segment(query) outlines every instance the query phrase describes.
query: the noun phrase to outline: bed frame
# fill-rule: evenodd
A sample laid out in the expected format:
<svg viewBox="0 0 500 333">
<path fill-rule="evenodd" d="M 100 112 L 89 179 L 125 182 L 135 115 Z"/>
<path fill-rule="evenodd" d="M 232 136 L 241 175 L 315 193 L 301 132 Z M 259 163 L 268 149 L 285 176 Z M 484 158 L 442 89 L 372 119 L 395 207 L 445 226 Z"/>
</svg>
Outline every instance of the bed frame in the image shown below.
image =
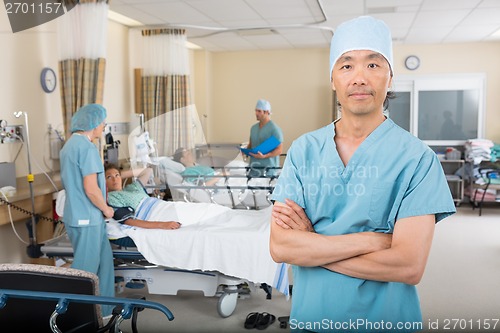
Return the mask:
<svg viewBox="0 0 500 333">
<path fill-rule="evenodd" d="M 177 269 L 159 266 L 147 262 L 136 248 L 125 248 L 112 245 L 113 253 L 115 260 L 115 279 L 117 287 L 117 293 L 123 292 L 124 288 L 140 288 L 147 287 L 148 293 L 162 295 L 177 295 L 179 291 L 201 291 L 207 297 L 219 297 L 217 305 L 217 312 L 223 318 L 231 316 L 236 308 L 238 298 L 249 297 L 250 292 L 255 291 L 256 287 L 253 283 L 246 280 L 225 275 L 219 272 Z M 47 257 L 66 262 L 72 258 L 73 250 L 70 242 L 66 234 L 45 242 L 41 247 L 41 252 Z M 263 282 L 260 287 L 265 291 L 267 300 L 272 298 L 272 288 Z"/>
</svg>

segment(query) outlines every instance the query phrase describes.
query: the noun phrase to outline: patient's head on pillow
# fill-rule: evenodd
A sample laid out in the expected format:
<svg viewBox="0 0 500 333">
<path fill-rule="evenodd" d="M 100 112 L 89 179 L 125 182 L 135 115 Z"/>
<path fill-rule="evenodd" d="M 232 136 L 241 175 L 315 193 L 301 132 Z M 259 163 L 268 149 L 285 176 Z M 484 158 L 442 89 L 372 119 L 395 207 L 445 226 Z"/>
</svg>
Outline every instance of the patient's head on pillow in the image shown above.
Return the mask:
<svg viewBox="0 0 500 333">
<path fill-rule="evenodd" d="M 195 160 L 194 156 L 191 151 L 191 150 L 184 148 L 181 147 L 176 150 L 173 156 L 173 160 L 177 162 L 181 163 L 186 167 L 194 166 L 195 164 Z"/>
</svg>

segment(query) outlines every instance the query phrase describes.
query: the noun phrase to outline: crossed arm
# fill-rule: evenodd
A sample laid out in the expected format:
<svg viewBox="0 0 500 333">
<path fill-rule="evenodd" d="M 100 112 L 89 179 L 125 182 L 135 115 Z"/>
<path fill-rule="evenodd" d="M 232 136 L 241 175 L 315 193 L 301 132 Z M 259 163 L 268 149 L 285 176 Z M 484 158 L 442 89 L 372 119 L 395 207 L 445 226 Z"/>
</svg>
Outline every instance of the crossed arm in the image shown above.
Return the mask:
<svg viewBox="0 0 500 333">
<path fill-rule="evenodd" d="M 272 257 L 275 261 L 310 267 L 321 266 L 332 271 L 361 279 L 412 284 L 418 284 L 423 274 L 431 246 L 435 223 L 434 215 L 430 215 L 411 217 L 398 220 L 396 224 L 392 235 L 372 232 L 364 232 L 342 235 L 328 236 L 315 233 L 310 221 L 301 207 L 288 199 L 285 204 L 276 202 L 273 208 L 270 245 Z"/>
</svg>

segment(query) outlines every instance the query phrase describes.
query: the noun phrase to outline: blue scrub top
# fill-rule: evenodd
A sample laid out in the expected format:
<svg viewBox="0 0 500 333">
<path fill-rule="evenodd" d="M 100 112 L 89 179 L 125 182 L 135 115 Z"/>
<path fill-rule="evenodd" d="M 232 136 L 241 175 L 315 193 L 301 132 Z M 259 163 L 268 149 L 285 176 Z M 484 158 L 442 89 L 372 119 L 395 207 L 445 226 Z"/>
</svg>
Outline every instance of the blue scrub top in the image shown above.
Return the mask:
<svg viewBox="0 0 500 333">
<path fill-rule="evenodd" d="M 66 200 L 64 208 L 64 220 L 67 225 L 73 227 L 82 227 L 99 225 L 104 223 L 103 213 L 92 203 L 85 193 L 83 185 L 83 177 L 92 174 L 97 174 L 98 185 L 102 192 L 104 198 L 106 189 L 103 164 L 96 146 L 84 136 L 74 133 L 64 145 L 61 151 L 61 178 L 63 186 L 66 191 Z"/>
<path fill-rule="evenodd" d="M 283 203 L 286 197 L 303 206 L 317 233 L 328 235 L 339 235 L 367 231 L 392 233 L 397 220 L 405 217 L 435 214 L 436 222 L 454 213 L 456 209 L 440 163 L 435 153 L 425 144 L 398 126 L 391 119 L 387 119 L 362 142 L 345 167 L 339 156 L 334 139 L 335 130 L 334 123 L 302 136 L 293 143 L 287 154 L 283 169 L 271 198 Z M 325 322 L 347 323 L 357 319 L 379 323 L 383 321 L 394 327 L 400 322 L 405 323 L 422 322 L 419 300 L 415 286 L 400 283 L 363 280 L 336 273 L 323 268 L 293 266 L 294 289 L 290 328 L 300 328 L 300 323 L 315 324 L 313 331 L 335 331 L 339 324 L 333 327 Z M 370 327 L 357 326 L 357 330 L 344 326 L 337 331 L 345 332 L 354 331 L 358 332 L 371 331 Z M 419 330 L 414 328 L 395 330 L 401 332 L 409 332 Z"/>
<path fill-rule="evenodd" d="M 250 134 L 250 139 L 252 148 L 256 147 L 265 141 L 273 135 L 279 142 L 283 143 L 284 138 L 281 128 L 272 121 L 268 121 L 261 129 L 258 122 L 251 127 Z M 265 167 L 280 167 L 279 156 L 272 157 L 264 159 L 257 159 L 250 156 L 250 166 Z M 273 174 L 272 170 L 269 174 Z"/>
</svg>

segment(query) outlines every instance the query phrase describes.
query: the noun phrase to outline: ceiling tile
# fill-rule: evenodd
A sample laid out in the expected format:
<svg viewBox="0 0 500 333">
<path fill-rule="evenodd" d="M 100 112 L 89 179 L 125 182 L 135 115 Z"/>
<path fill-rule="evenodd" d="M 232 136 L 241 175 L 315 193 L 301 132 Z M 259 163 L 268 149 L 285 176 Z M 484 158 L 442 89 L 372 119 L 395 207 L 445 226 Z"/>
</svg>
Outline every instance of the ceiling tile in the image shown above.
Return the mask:
<svg viewBox="0 0 500 333">
<path fill-rule="evenodd" d="M 470 42 L 477 41 L 482 35 L 484 40 L 485 40 L 493 33 L 499 29 L 498 25 L 481 25 L 483 26 L 478 26 L 473 30 L 465 26 L 461 26 L 456 28 L 445 38 L 444 42 L 466 42 L 468 41 Z"/>
<path fill-rule="evenodd" d="M 257 13 L 242 0 L 213 0 L 209 1 L 203 0 L 186 0 L 187 4 L 194 9 L 202 13 L 213 20 L 219 22 L 223 22 L 226 20 L 234 21 L 235 20 L 254 20 L 262 18 Z"/>
<path fill-rule="evenodd" d="M 315 0 L 110 0 L 110 9 L 147 25 L 158 26 L 181 26 L 185 28 L 189 39 L 211 51 L 230 50 L 303 47 L 321 45 L 328 46 L 333 30 L 342 22 L 375 10 L 372 16 L 384 20 L 390 28 L 394 42 L 407 44 L 420 43 L 463 42 L 491 40 L 491 33 L 500 29 L 500 0 Z M 277 29 L 280 34 L 264 36 L 242 36 L 233 30 L 256 27 Z M 328 28 L 332 31 L 325 30 L 311 31 L 312 22 L 322 22 L 313 26 Z M 322 9 L 328 21 L 323 22 Z M 218 29 L 225 29 L 229 31 L 222 32 Z"/>
<path fill-rule="evenodd" d="M 442 10 L 457 9 L 473 9 L 482 1 L 480 0 L 424 0 L 421 10 L 424 11 Z"/>
<path fill-rule="evenodd" d="M 429 27 L 429 22 L 434 22 L 433 25 L 438 26 L 455 26 L 461 22 L 469 13 L 469 10 L 450 10 L 444 11 L 440 10 L 438 11 L 431 11 L 427 12 L 421 11 L 416 17 L 413 23 L 413 28 L 422 28 Z"/>
<path fill-rule="evenodd" d="M 462 23 L 463 25 L 470 26 L 489 24 L 496 24 L 500 25 L 500 7 L 495 8 L 490 8 L 478 9 L 474 10 L 471 14 L 466 17 Z"/>
<path fill-rule="evenodd" d="M 449 34 L 453 27 L 443 27 L 439 28 L 433 27 L 428 27 L 426 28 L 416 28 L 411 30 L 406 37 L 405 44 L 412 43 L 418 43 L 416 44 L 425 43 L 439 43 Z"/>
</svg>

